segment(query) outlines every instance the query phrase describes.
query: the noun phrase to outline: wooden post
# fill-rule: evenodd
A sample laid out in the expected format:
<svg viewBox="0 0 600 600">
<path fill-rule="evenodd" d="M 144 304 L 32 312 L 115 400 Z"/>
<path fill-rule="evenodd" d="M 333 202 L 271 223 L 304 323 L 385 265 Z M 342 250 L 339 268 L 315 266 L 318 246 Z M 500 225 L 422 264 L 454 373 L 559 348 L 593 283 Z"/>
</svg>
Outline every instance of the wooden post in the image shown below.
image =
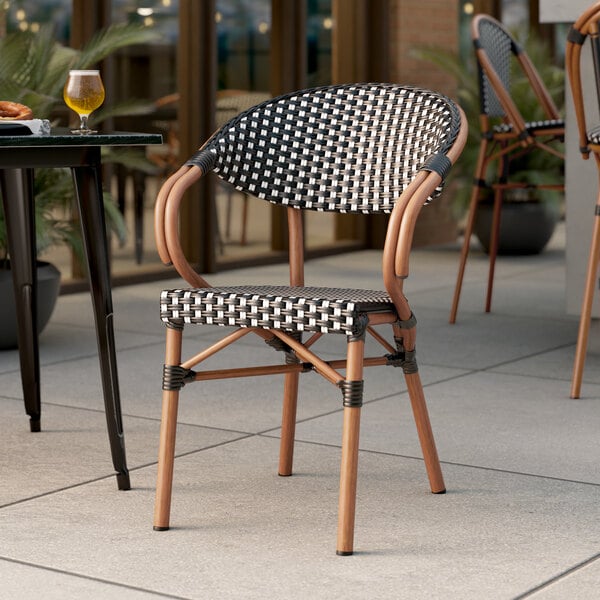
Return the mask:
<svg viewBox="0 0 600 600">
<path fill-rule="evenodd" d="M 372 81 L 389 82 L 390 65 L 389 30 L 389 0 L 333 0 L 333 16 L 334 24 L 332 46 L 332 81 L 337 84 Z M 387 222 L 387 217 L 380 215 L 374 215 L 366 219 L 362 216 L 350 215 L 335 215 L 335 240 L 347 239 L 363 241 L 367 247 L 383 247 Z"/>
<path fill-rule="evenodd" d="M 276 96 L 306 87 L 307 57 L 306 24 L 306 0 L 272 0 L 272 24 L 270 58 L 271 63 L 270 72 L 270 92 L 272 96 Z M 271 209 L 271 249 L 275 251 L 285 251 L 288 247 L 287 223 L 285 208 L 274 205 Z"/>
<path fill-rule="evenodd" d="M 180 149 L 180 162 L 186 161 L 215 130 L 216 62 L 216 47 L 215 0 L 179 0 L 179 32 L 177 64 L 178 90 L 180 96 L 178 118 Z M 213 178 L 209 176 L 202 179 L 187 195 L 182 205 L 181 216 L 181 236 L 182 246 L 188 260 L 197 267 L 200 272 L 210 273 L 216 271 L 216 254 L 217 226 Z"/>
</svg>

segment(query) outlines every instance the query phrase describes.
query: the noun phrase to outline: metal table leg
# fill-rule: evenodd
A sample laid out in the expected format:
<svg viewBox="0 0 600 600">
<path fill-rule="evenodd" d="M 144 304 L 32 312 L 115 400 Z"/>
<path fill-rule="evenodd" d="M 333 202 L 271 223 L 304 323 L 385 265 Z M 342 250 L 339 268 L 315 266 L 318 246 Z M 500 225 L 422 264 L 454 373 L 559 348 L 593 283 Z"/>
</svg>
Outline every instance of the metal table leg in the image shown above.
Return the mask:
<svg viewBox="0 0 600 600">
<path fill-rule="evenodd" d="M 130 489 L 130 481 L 126 461 L 114 338 L 112 298 L 111 293 L 108 253 L 100 174 L 100 151 L 97 147 L 97 157 L 90 161 L 85 161 L 89 166 L 80 166 L 72 168 L 80 217 L 95 319 L 102 382 L 108 431 L 113 463 L 117 473 L 118 489 L 125 490 Z"/>
<path fill-rule="evenodd" d="M 41 414 L 37 314 L 37 287 L 35 234 L 33 196 L 33 169 L 8 168 L 0 170 L 0 186 L 6 223 L 18 325 L 18 341 L 22 383 L 26 413 L 30 416 L 30 428 L 33 433 L 41 430 Z"/>
</svg>

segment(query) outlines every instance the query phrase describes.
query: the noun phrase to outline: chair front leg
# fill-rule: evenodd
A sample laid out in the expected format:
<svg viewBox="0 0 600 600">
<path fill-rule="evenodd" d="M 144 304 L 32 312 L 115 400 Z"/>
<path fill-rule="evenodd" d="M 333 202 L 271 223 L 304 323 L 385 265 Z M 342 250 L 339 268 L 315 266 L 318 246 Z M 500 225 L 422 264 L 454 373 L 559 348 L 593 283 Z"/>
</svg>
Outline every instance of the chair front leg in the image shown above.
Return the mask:
<svg viewBox="0 0 600 600">
<path fill-rule="evenodd" d="M 180 386 L 168 384 L 166 375 L 168 370 L 179 365 L 181 361 L 182 330 L 168 327 L 166 336 L 165 375 L 163 383 L 163 400 L 160 433 L 157 480 L 154 519 L 154 530 L 160 531 L 169 530 L 174 461 L 179 393 Z M 172 387 L 176 389 L 167 389 Z"/>
<path fill-rule="evenodd" d="M 360 339 L 350 339 L 348 343 L 346 380 L 342 383 L 344 411 L 343 418 L 342 447 L 338 517 L 337 554 L 343 556 L 353 554 L 358 460 L 361 409 L 363 401 L 363 375 L 364 337 Z"/>
</svg>

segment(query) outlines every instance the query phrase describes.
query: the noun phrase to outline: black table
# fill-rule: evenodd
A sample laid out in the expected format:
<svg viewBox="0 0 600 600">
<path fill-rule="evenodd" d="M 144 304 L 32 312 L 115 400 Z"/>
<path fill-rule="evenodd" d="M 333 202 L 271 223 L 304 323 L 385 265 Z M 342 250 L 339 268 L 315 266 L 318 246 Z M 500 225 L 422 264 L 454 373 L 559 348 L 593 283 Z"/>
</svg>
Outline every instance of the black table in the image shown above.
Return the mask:
<svg viewBox="0 0 600 600">
<path fill-rule="evenodd" d="M 58 130 L 51 135 L 41 136 L 0 136 L 0 188 L 5 214 L 17 312 L 20 365 L 26 413 L 30 416 L 30 431 L 41 431 L 40 377 L 36 304 L 37 300 L 36 261 L 33 185 L 34 168 L 55 167 L 70 168 L 73 176 L 92 298 L 109 441 L 119 489 L 130 489 L 130 483 L 126 460 L 114 339 L 113 313 L 108 252 L 102 196 L 101 163 L 101 146 L 142 146 L 162 143 L 162 135 L 121 132 L 83 136 L 70 134 L 67 130 Z"/>
</svg>

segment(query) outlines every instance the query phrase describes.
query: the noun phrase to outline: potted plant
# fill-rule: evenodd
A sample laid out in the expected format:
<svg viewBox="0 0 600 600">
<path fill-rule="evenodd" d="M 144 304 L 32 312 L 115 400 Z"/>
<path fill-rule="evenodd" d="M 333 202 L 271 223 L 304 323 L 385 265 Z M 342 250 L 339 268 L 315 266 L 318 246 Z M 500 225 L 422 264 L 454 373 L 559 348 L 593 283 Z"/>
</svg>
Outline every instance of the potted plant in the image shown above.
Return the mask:
<svg viewBox="0 0 600 600">
<path fill-rule="evenodd" d="M 36 118 L 47 118 L 57 124 L 56 109 L 63 106 L 62 89 L 69 70 L 89 68 L 124 46 L 146 42 L 157 38 L 155 31 L 136 25 L 117 24 L 100 31 L 81 51 L 66 47 L 55 42 L 52 26 L 44 27 L 36 33 L 18 31 L 0 39 L 0 98 L 24 104 L 31 108 Z M 36 225 L 36 242 L 38 254 L 55 244 L 67 244 L 78 258 L 84 256 L 78 223 L 72 216 L 73 186 L 69 169 L 37 169 L 35 175 L 34 186 Z M 0 349 L 17 347 L 16 318 L 9 313 L 15 309 L 3 209 L 0 203 Z M 38 331 L 42 331 L 52 312 L 60 288 L 60 273 L 55 267 L 46 263 L 38 263 Z M 105 106 L 94 115 L 96 123 L 113 116 L 150 113 L 154 106 L 149 102 L 132 101 L 114 106 Z M 123 217 L 109 195 L 105 193 L 104 204 L 107 229 L 121 241 L 125 242 L 126 230 Z M 139 155 L 121 151 L 105 158 L 104 163 L 111 160 L 127 165 L 134 161 L 136 167 L 152 172 L 153 166 L 140 160 Z"/>
<path fill-rule="evenodd" d="M 506 190 L 503 199 L 503 206 L 498 253 L 503 254 L 530 254 L 542 251 L 549 240 L 562 213 L 562 191 L 525 189 Z M 466 59 L 433 47 L 414 49 L 415 56 L 432 63 L 454 76 L 456 83 L 456 97 L 466 114 L 469 124 L 469 136 L 465 149 L 450 175 L 455 195 L 454 207 L 459 215 L 465 216 L 471 195 L 472 181 L 479 150 L 480 126 L 479 121 L 480 107 L 476 65 L 473 53 Z M 564 164 L 561 158 L 546 152 L 530 152 L 512 163 L 511 180 L 533 185 L 555 183 L 562 179 Z M 564 69 L 554 63 L 546 44 L 532 31 L 526 35 L 516 35 L 521 39 L 526 39 L 525 49 L 543 79 L 557 106 L 564 106 Z M 527 80 L 521 72 L 515 72 L 512 81 L 511 94 L 516 104 L 527 119 L 533 121 L 546 118 Z M 475 233 L 487 253 L 489 246 L 489 235 L 491 227 L 491 190 L 487 189 L 489 198 L 483 198 L 480 202 L 475 225 Z"/>
</svg>

